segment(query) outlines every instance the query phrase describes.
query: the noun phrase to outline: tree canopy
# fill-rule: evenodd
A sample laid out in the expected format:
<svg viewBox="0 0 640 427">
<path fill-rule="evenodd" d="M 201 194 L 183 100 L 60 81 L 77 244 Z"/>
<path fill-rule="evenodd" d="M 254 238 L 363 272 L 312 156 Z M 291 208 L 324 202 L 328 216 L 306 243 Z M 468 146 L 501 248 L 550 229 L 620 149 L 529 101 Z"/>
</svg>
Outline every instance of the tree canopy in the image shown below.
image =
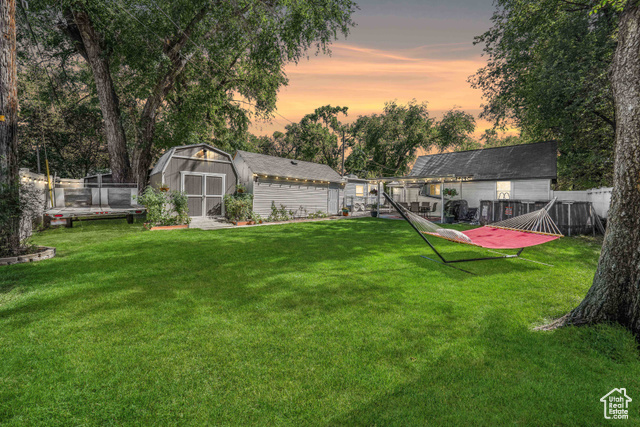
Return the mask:
<svg viewBox="0 0 640 427">
<path fill-rule="evenodd" d="M 492 28 L 476 39 L 476 43 L 483 44 L 488 63 L 471 78 L 472 86 L 482 90 L 486 101 L 481 117 L 491 120 L 497 128 L 515 126 L 521 128 L 524 139 L 537 141 L 554 139 L 559 141 L 559 183 L 561 188 L 580 189 L 612 184 L 613 150 L 615 134 L 615 117 L 612 93 L 608 73 L 615 47 L 619 12 L 610 5 L 602 5 L 600 12 L 593 14 L 587 4 L 557 0 L 497 0 Z"/>
<path fill-rule="evenodd" d="M 314 3 L 284 0 L 116 0 L 112 2 L 63 0 L 53 3 L 43 0 L 32 0 L 27 12 L 33 28 L 41 28 L 40 46 L 56 59 L 61 73 L 80 64 L 90 71 L 88 86 L 96 92 L 105 125 L 105 138 L 108 145 L 114 179 L 130 179 L 135 175 L 139 181 L 145 181 L 155 148 L 198 141 L 213 142 L 225 148 L 239 148 L 236 141 L 243 141 L 251 114 L 266 117 L 274 110 L 279 87 L 288 83 L 283 68 L 286 63 L 299 61 L 308 51 L 327 52 L 330 44 L 339 34 L 347 34 L 353 24 L 351 16 L 357 6 L 350 0 L 320 0 Z"/>
</svg>

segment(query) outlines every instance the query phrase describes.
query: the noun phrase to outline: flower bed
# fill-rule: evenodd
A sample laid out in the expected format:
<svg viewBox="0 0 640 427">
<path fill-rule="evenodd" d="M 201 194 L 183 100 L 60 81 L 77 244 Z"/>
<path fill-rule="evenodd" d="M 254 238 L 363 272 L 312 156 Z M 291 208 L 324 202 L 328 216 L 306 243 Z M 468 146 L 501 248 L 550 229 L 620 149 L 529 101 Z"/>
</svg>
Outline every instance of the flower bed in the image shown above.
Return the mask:
<svg viewBox="0 0 640 427">
<path fill-rule="evenodd" d="M 146 228 L 151 231 L 160 230 L 167 230 L 184 229 L 188 229 L 190 225 L 184 224 L 180 225 L 160 226 L 151 226 L 150 224 L 146 223 L 145 224 L 145 228 Z"/>
<path fill-rule="evenodd" d="M 35 262 L 55 257 L 56 253 L 56 249 L 53 247 L 38 246 L 35 253 L 21 255 L 14 257 L 10 257 L 0 258 L 0 266 L 31 262 Z"/>
</svg>

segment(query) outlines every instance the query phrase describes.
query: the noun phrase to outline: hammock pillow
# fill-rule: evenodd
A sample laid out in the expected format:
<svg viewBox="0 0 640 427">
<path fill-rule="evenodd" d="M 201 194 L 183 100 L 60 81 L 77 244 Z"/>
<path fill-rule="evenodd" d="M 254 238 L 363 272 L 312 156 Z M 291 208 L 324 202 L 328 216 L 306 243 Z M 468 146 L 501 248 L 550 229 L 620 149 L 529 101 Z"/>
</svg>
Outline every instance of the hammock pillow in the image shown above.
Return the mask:
<svg viewBox="0 0 640 427">
<path fill-rule="evenodd" d="M 448 229 L 441 228 L 436 231 L 437 234 L 447 239 L 456 241 L 460 242 L 473 244 L 472 240 L 464 234 L 456 230 Z"/>
</svg>

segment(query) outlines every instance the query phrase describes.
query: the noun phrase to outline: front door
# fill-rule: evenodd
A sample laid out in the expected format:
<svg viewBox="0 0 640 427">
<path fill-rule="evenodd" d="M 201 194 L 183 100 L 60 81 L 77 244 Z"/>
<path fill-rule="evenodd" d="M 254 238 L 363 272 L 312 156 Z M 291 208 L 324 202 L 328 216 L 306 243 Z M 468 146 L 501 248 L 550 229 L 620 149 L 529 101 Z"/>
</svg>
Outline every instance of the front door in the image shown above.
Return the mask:
<svg viewBox="0 0 640 427">
<path fill-rule="evenodd" d="M 188 198 L 188 202 L 189 216 L 193 217 L 214 216 L 224 215 L 223 199 L 225 191 L 225 175 L 221 174 L 212 174 L 183 172 L 182 177 L 182 189 L 186 194 Z"/>
<path fill-rule="evenodd" d="M 329 188 L 328 193 L 328 213 L 334 215 L 338 213 L 339 189 L 337 189 Z"/>
</svg>

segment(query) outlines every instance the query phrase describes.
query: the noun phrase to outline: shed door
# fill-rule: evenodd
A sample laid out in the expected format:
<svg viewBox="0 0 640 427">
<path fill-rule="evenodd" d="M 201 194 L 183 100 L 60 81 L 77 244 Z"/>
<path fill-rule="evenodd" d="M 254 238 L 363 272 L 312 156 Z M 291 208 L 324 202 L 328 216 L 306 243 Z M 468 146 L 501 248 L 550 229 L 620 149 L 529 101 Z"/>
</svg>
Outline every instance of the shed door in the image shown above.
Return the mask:
<svg viewBox="0 0 640 427">
<path fill-rule="evenodd" d="M 183 172 L 183 190 L 188 197 L 188 202 L 189 216 L 193 217 L 212 216 L 224 215 L 223 199 L 225 191 L 225 174 L 211 174 L 201 173 Z"/>
<path fill-rule="evenodd" d="M 339 193 L 339 189 L 330 188 L 328 192 L 328 213 L 332 214 L 336 214 L 338 211 Z"/>
<path fill-rule="evenodd" d="M 203 175 L 189 174 L 184 174 L 183 179 L 183 190 L 186 194 L 188 198 L 188 204 L 189 216 L 194 217 L 199 217 L 203 215 Z"/>
<path fill-rule="evenodd" d="M 208 175 L 204 178 L 206 179 L 205 198 L 205 207 L 207 216 L 214 216 L 223 215 L 223 200 L 225 184 L 224 180 L 224 176 L 214 176 Z"/>
</svg>

